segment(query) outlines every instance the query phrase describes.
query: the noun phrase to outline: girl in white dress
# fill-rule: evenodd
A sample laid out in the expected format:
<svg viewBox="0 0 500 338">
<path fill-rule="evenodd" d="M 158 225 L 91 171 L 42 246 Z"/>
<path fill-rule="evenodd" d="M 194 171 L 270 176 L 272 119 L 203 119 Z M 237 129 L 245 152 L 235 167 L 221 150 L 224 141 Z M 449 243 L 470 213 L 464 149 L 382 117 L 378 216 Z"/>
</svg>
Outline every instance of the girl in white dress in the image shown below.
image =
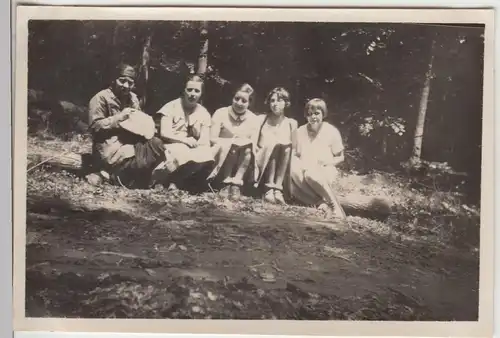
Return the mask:
<svg viewBox="0 0 500 338">
<path fill-rule="evenodd" d="M 203 80 L 198 75 L 192 75 L 187 80 L 182 97 L 176 99 L 165 104 L 157 113 L 159 120 L 159 136 L 165 142 L 166 156 L 167 160 L 158 166 L 154 173 L 155 180 L 160 180 L 165 184 L 169 183 L 169 189 L 176 189 L 178 184 L 190 177 L 206 166 L 213 162 L 213 158 L 210 150 L 210 131 L 211 117 L 209 113 L 202 105 L 198 103 L 201 97 L 203 89 Z"/>
<path fill-rule="evenodd" d="M 292 196 L 297 200 L 307 205 L 319 205 L 319 209 L 323 210 L 329 216 L 333 215 L 340 218 L 345 218 L 345 214 L 336 197 L 334 188 L 338 173 L 336 166 L 344 160 L 344 147 L 339 130 L 331 124 L 323 120 L 328 114 L 326 102 L 320 99 L 312 99 L 306 104 L 305 109 L 306 124 L 298 128 L 293 148 L 291 168 L 291 188 Z"/>
<path fill-rule="evenodd" d="M 268 95 L 265 101 L 269 108 L 269 113 L 258 116 L 260 128 L 257 139 L 256 160 L 257 174 L 256 187 L 264 186 L 264 193 L 263 198 L 265 202 L 274 203 L 285 204 L 284 194 L 283 196 L 285 175 L 289 174 L 292 139 L 297 129 L 297 121 L 291 118 L 285 116 L 286 109 L 290 106 L 290 93 L 280 86 L 272 90 Z"/>
<path fill-rule="evenodd" d="M 253 98 L 254 92 L 253 88 L 249 84 L 245 84 L 236 90 L 232 101 L 232 105 L 218 109 L 212 117 L 210 133 L 210 139 L 212 146 L 213 155 L 215 159 L 215 167 L 209 176 L 207 180 L 218 180 L 222 181 L 223 187 L 220 192 L 222 196 L 237 199 L 241 194 L 241 189 L 245 182 L 244 179 L 254 182 L 254 177 L 253 170 L 249 170 L 254 160 L 255 138 L 257 126 L 256 115 L 248 109 Z M 252 175 L 245 175 L 250 172 Z"/>
</svg>

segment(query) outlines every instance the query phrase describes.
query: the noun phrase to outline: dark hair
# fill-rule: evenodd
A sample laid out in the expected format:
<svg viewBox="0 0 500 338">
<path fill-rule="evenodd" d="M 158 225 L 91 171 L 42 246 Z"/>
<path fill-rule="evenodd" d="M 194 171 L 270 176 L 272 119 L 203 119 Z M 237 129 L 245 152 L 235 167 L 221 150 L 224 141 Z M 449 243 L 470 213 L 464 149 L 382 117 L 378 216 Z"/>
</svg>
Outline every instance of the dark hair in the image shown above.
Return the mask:
<svg viewBox="0 0 500 338">
<path fill-rule="evenodd" d="M 278 99 L 282 99 L 286 102 L 286 106 L 284 107 L 289 107 L 291 102 L 291 96 L 290 94 L 285 88 L 281 87 L 275 87 L 274 89 L 270 91 L 265 100 L 265 104 L 268 105 L 270 104 L 270 99 L 275 93 L 278 97 Z"/>
<path fill-rule="evenodd" d="M 202 88 L 204 84 L 204 82 L 203 78 L 199 75 L 195 74 L 192 74 L 188 76 L 185 82 L 186 85 L 188 81 L 189 82 L 191 81 L 195 82 L 198 82 L 202 84 Z"/>
<path fill-rule="evenodd" d="M 322 99 L 317 98 L 313 98 L 306 103 L 304 111 L 304 115 L 307 117 L 309 111 L 311 107 L 318 107 L 322 110 L 323 114 L 323 118 L 327 117 L 328 113 L 327 105 L 325 101 Z"/>
<path fill-rule="evenodd" d="M 252 102 L 254 97 L 255 92 L 252 86 L 247 83 L 244 83 L 244 84 L 237 88 L 234 92 L 233 96 L 237 93 L 241 91 L 249 94 L 249 102 Z"/>
<path fill-rule="evenodd" d="M 129 71 L 131 74 L 131 76 L 129 76 L 135 80 L 136 80 L 138 74 L 136 69 L 133 65 L 126 63 L 121 63 L 116 66 L 114 75 L 114 79 L 116 79 L 122 76 L 124 71 Z"/>
</svg>

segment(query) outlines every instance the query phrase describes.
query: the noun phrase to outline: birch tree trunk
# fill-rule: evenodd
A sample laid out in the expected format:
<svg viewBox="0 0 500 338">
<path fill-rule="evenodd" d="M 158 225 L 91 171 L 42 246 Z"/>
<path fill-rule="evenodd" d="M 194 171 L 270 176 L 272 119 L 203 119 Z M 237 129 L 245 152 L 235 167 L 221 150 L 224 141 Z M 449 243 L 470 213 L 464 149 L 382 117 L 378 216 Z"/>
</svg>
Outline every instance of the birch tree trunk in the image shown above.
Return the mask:
<svg viewBox="0 0 500 338">
<path fill-rule="evenodd" d="M 140 107 L 144 110 L 146 104 L 147 98 L 147 86 L 149 78 L 150 53 L 151 47 L 152 35 L 148 33 L 148 35 L 143 46 L 141 61 L 140 71 L 142 82 L 142 95 L 140 101 Z"/>
<path fill-rule="evenodd" d="M 430 93 L 431 81 L 433 77 L 433 71 L 434 52 L 435 40 L 433 40 L 431 46 L 431 51 L 430 60 L 428 65 L 428 69 L 425 76 L 425 79 L 419 106 L 418 116 L 416 126 L 414 134 L 414 143 L 413 148 L 412 155 L 410 159 L 410 164 L 413 166 L 418 166 L 421 161 L 421 156 L 423 139 L 425 124 L 426 115 Z"/>
<path fill-rule="evenodd" d="M 207 21 L 203 21 L 203 22 L 200 29 L 200 36 L 201 46 L 198 58 L 197 73 L 199 75 L 203 77 L 205 76 L 207 70 L 208 60 L 208 23 Z"/>
</svg>

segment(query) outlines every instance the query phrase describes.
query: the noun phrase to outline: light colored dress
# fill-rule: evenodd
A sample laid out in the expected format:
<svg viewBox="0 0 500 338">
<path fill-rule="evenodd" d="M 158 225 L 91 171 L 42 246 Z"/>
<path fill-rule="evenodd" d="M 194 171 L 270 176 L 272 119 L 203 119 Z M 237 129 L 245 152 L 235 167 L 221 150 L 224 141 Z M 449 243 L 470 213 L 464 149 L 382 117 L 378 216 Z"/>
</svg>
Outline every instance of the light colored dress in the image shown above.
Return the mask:
<svg viewBox="0 0 500 338">
<path fill-rule="evenodd" d="M 157 170 L 163 170 L 167 174 L 172 173 L 188 162 L 203 163 L 213 161 L 213 157 L 211 153 L 208 132 L 205 140 L 200 140 L 202 127 L 210 128 L 211 121 L 211 117 L 209 113 L 202 105 L 198 104 L 191 114 L 186 114 L 182 106 L 181 97 L 165 104 L 157 113 L 163 119 L 169 119 L 171 123 L 174 134 L 181 137 L 192 137 L 199 141 L 199 145 L 195 148 L 191 148 L 185 144 L 181 143 L 165 143 L 166 161 L 158 166 Z"/>
<path fill-rule="evenodd" d="M 235 114 L 231 106 L 217 109 L 212 117 L 211 128 L 211 135 L 218 135 L 219 141 L 212 146 L 212 152 L 215 162 L 215 167 L 208 177 L 209 180 L 214 179 L 218 174 L 225 163 L 230 150 L 234 147 L 240 147 L 251 146 L 253 153 L 256 149 L 255 144 L 257 132 L 259 126 L 257 116 L 252 111 L 248 110 L 242 115 Z"/>
<path fill-rule="evenodd" d="M 321 197 L 312 190 L 306 182 L 304 174 L 308 170 L 312 170 L 324 177 L 331 187 L 333 187 L 338 176 L 338 171 L 334 164 L 334 160 L 335 154 L 341 153 L 344 149 L 341 135 L 338 129 L 327 122 L 323 122 L 317 135 L 313 138 L 310 137 L 307 128 L 307 124 L 302 126 L 297 129 L 295 150 L 292 156 L 291 167 L 291 193 L 294 198 L 303 203 L 310 205 L 315 205 L 322 202 Z"/>
<path fill-rule="evenodd" d="M 272 125 L 268 123 L 267 115 L 258 115 L 259 123 L 259 133 L 257 138 L 256 163 L 256 181 L 255 186 L 258 187 L 269 163 L 272 154 L 276 147 L 280 146 L 287 147 L 292 145 L 292 138 L 297 129 L 297 121 L 291 118 L 286 117 L 277 125 Z M 287 173 L 289 173 L 290 163 L 287 169 Z"/>
</svg>

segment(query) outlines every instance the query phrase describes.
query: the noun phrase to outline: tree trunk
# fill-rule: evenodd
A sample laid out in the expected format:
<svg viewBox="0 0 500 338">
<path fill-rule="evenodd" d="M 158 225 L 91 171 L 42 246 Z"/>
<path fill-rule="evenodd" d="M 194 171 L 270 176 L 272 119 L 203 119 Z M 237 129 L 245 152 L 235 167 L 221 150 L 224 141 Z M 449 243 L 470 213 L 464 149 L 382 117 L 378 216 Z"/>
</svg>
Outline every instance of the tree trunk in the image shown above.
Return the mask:
<svg viewBox="0 0 500 338">
<path fill-rule="evenodd" d="M 387 155 L 387 145 L 388 131 L 386 128 L 383 132 L 382 139 L 382 153 L 384 157 L 384 159 Z"/>
<path fill-rule="evenodd" d="M 197 74 L 203 77 L 205 76 L 207 70 L 208 62 L 208 22 L 204 21 L 201 26 L 200 31 L 200 39 L 201 45 L 199 55 L 198 57 Z"/>
<path fill-rule="evenodd" d="M 114 28 L 112 38 L 112 50 L 113 48 L 112 54 L 110 59 L 112 60 L 111 67 L 115 67 L 120 63 L 123 61 L 122 58 L 122 50 L 120 44 L 120 35 L 122 30 L 123 24 L 122 22 L 117 22 Z"/>
<path fill-rule="evenodd" d="M 433 74 L 432 69 L 433 71 L 434 50 L 435 40 L 433 40 L 431 46 L 431 53 L 430 60 L 428 65 L 428 69 L 425 76 L 424 86 L 422 90 L 421 100 L 420 101 L 418 115 L 414 136 L 414 142 L 412 154 L 410 161 L 411 166 L 416 166 L 420 164 L 424 131 L 426 115 L 430 93 L 431 79 L 432 81 Z"/>
<path fill-rule="evenodd" d="M 147 37 L 143 46 L 141 61 L 140 71 L 142 82 L 141 80 L 142 89 L 142 93 L 140 101 L 140 106 L 144 111 L 146 103 L 147 97 L 147 86 L 149 78 L 150 53 L 151 47 L 152 36 L 150 33 Z"/>
</svg>

